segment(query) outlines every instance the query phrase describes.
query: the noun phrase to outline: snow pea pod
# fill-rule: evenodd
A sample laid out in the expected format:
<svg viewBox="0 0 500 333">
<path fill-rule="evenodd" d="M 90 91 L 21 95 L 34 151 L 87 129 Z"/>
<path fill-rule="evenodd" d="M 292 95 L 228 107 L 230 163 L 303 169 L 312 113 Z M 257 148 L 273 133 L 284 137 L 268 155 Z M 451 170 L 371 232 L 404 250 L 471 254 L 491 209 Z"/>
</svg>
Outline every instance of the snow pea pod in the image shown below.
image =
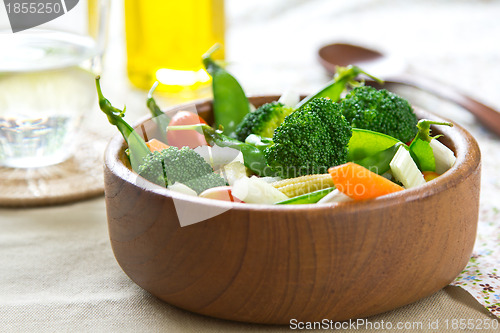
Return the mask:
<svg viewBox="0 0 500 333">
<path fill-rule="evenodd" d="M 166 137 L 166 129 L 169 124 L 170 120 L 171 120 L 169 116 L 163 112 L 157 104 L 153 96 L 154 91 L 158 85 L 158 80 L 152 87 L 148 93 L 148 97 L 146 103 L 147 106 L 151 114 L 153 119 L 157 125 L 159 132 L 162 136 Z"/>
<path fill-rule="evenodd" d="M 282 201 L 275 203 L 280 205 L 283 204 L 311 204 L 316 203 L 324 197 L 335 189 L 335 187 L 331 187 L 329 188 L 323 189 L 308 193 L 301 195 Z"/>
<path fill-rule="evenodd" d="M 235 130 L 237 126 L 242 120 L 246 114 L 250 112 L 250 104 L 241 86 L 235 78 L 221 66 L 214 61 L 211 56 L 220 47 L 216 44 L 202 57 L 203 63 L 207 71 L 212 78 L 213 100 L 213 110 L 216 128 L 222 126 L 224 134 L 234 138 L 236 137 Z"/>
<path fill-rule="evenodd" d="M 144 159 L 150 152 L 143 138 L 123 119 L 126 109 L 120 110 L 112 106 L 110 102 L 102 94 L 100 83 L 100 78 L 98 75 L 95 79 L 100 109 L 107 115 L 108 120 L 111 124 L 116 126 L 121 133 L 128 145 L 129 158 L 133 170 L 137 171 L 139 166 L 143 163 Z"/>
<path fill-rule="evenodd" d="M 409 146 L 410 152 L 421 172 L 430 171 L 435 171 L 436 166 L 434 154 L 432 149 L 429 144 L 431 140 L 436 138 L 440 136 L 430 137 L 430 125 L 440 125 L 453 126 L 453 124 L 448 122 L 439 122 L 425 119 L 421 119 L 417 124 L 418 131 L 415 137 Z"/>
<path fill-rule="evenodd" d="M 423 172 L 426 171 L 435 171 L 435 160 L 432 149 L 429 144 L 429 142 L 419 139 L 414 139 L 410 146 L 410 152 L 419 169 Z"/>
<path fill-rule="evenodd" d="M 394 157 L 397 151 L 401 145 L 405 144 L 401 142 L 395 143 L 395 145 L 359 160 L 354 161 L 355 163 L 364 167 L 377 174 L 381 175 L 389 171 L 390 167 L 390 163 Z"/>
<path fill-rule="evenodd" d="M 381 133 L 363 129 L 353 128 L 352 131 L 352 136 L 348 145 L 348 152 L 347 161 L 358 161 L 383 151 L 401 142 L 401 141 L 393 137 Z"/>
<path fill-rule="evenodd" d="M 305 98 L 296 105 L 294 109 L 298 109 L 311 101 L 312 99 L 321 97 L 328 98 L 335 102 L 339 100 L 342 93 L 348 85 L 359 85 L 359 82 L 354 79 L 359 75 L 363 74 L 375 80 L 380 83 L 383 83 L 383 81 L 377 78 L 376 78 L 365 72 L 357 66 L 350 65 L 346 67 L 337 67 L 336 73 L 332 81 L 331 81 L 324 87 L 316 93 Z"/>
</svg>

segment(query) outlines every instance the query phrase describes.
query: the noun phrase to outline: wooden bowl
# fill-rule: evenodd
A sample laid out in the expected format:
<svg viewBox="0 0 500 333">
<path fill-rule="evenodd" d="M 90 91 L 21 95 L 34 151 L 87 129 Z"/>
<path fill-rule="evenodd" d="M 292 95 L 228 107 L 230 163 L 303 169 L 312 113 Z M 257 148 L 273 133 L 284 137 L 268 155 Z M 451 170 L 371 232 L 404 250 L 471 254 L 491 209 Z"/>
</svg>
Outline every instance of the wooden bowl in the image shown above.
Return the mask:
<svg viewBox="0 0 500 333">
<path fill-rule="evenodd" d="M 234 203 L 193 197 L 171 192 L 148 182 L 138 180 L 137 175 L 131 171 L 124 155 L 125 143 L 119 134 L 111 140 L 105 154 L 105 192 L 110 238 L 115 257 L 127 275 L 137 284 L 157 297 L 175 306 L 200 314 L 237 321 L 272 324 L 289 324 L 292 318 L 299 321 L 344 320 L 374 315 L 414 302 L 435 292 L 449 284 L 467 264 L 475 241 L 478 213 L 480 182 L 480 151 L 474 138 L 460 126 L 449 128 L 442 126 L 443 142 L 456 152 L 456 164 L 440 177 L 422 186 L 364 202 L 351 202 L 343 204 L 280 206 Z M 214 209 L 228 210 L 221 214 L 192 225 L 180 227 L 173 200 L 187 204 L 194 211 L 210 212 Z M 197 103 L 199 113 L 210 121 L 211 101 Z M 251 97 L 251 102 L 258 106 L 279 96 Z M 440 119 L 419 110 L 418 117 Z"/>
</svg>

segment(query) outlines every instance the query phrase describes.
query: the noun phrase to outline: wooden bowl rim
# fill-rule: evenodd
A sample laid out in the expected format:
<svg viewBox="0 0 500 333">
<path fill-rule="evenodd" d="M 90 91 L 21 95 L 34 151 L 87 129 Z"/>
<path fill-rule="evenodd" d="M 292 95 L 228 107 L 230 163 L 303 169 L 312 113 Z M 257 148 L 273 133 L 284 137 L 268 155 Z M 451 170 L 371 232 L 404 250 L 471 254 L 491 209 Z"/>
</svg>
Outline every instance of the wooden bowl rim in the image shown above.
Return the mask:
<svg viewBox="0 0 500 333">
<path fill-rule="evenodd" d="M 480 166 L 481 160 L 480 150 L 476 140 L 469 132 L 459 125 L 453 123 L 454 127 L 441 126 L 433 132 L 441 134 L 453 144 L 456 157 L 456 161 L 453 167 L 437 178 L 417 187 L 361 202 L 355 201 L 340 203 L 289 205 L 277 205 L 240 203 L 195 197 L 169 190 L 146 180 L 139 185 L 136 181 L 138 175 L 126 166 L 120 157 L 126 147 L 126 143 L 119 132 L 112 137 L 105 150 L 104 164 L 113 174 L 133 186 L 143 191 L 167 198 L 186 201 L 195 204 L 212 205 L 222 209 L 231 209 L 245 211 L 282 212 L 299 211 L 297 212 L 330 210 L 340 214 L 363 210 L 370 210 L 380 208 L 388 208 L 395 205 L 411 202 L 429 197 L 454 186 L 460 183 L 471 174 Z M 211 99 L 203 99 L 167 108 L 165 112 L 179 109 L 187 105 L 207 106 L 211 104 Z M 424 118 L 439 121 L 451 121 L 415 107 L 415 111 L 420 119 Z M 280 95 L 256 95 L 249 97 L 250 101 L 256 98 L 278 99 Z M 133 127 L 137 128 L 146 121 L 151 119 L 151 116 L 145 116 L 136 121 Z"/>
</svg>

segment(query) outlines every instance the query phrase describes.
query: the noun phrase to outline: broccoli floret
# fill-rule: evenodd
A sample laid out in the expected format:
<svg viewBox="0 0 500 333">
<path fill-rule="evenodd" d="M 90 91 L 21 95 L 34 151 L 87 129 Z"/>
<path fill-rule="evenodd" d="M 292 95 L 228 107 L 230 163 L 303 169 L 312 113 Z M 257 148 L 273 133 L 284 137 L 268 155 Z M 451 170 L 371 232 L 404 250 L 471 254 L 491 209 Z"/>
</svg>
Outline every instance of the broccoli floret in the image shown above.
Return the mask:
<svg viewBox="0 0 500 333">
<path fill-rule="evenodd" d="M 273 102 L 264 104 L 254 111 L 247 114 L 246 115 L 236 129 L 236 133 L 237 137 L 240 141 L 244 141 L 251 134 L 255 134 L 264 137 L 272 137 L 274 130 L 283 122 L 284 118 L 292 112 L 293 108 L 285 106 L 281 103 L 275 101 Z"/>
<path fill-rule="evenodd" d="M 283 122 L 275 131 L 273 137 L 273 144 L 265 150 L 268 163 L 279 176 L 289 178 L 311 174 L 326 173 L 329 168 L 346 162 L 347 152 L 347 146 L 352 135 L 352 129 L 340 111 L 340 106 L 325 98 L 316 98 L 311 101 L 285 118 Z"/>
<path fill-rule="evenodd" d="M 198 193 L 198 194 L 209 188 L 226 185 L 225 180 L 219 175 L 213 172 L 212 167 L 197 153 L 188 147 L 179 148 L 175 147 L 170 147 L 160 151 L 156 151 L 151 153 L 144 158 L 144 162 L 139 166 L 138 171 L 140 175 L 148 180 L 161 186 L 167 186 L 177 182 L 183 183 Z"/>
<path fill-rule="evenodd" d="M 205 174 L 197 178 L 185 181 L 184 185 L 186 185 L 195 191 L 199 194 L 205 190 L 211 188 L 219 186 L 223 186 L 227 185 L 226 181 L 218 174 L 213 172 L 211 173 Z"/>
<path fill-rule="evenodd" d="M 396 138 L 404 142 L 409 142 L 414 138 L 417 132 L 417 118 L 409 102 L 401 97 L 384 89 L 378 90 L 369 86 L 362 86 L 354 89 L 340 102 L 342 113 L 354 128 L 361 128 L 383 133 Z"/>
</svg>

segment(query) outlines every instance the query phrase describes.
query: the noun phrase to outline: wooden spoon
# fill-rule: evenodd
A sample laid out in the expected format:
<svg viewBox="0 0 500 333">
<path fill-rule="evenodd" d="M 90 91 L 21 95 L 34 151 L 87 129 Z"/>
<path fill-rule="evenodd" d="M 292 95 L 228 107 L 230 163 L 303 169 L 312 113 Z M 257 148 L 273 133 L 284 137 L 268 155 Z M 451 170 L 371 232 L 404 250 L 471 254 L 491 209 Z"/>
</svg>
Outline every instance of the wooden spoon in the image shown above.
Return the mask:
<svg viewBox="0 0 500 333">
<path fill-rule="evenodd" d="M 346 66 L 350 64 L 357 65 L 366 70 L 377 77 L 378 71 L 387 73 L 387 69 L 391 73 L 380 77 L 387 83 L 401 84 L 417 88 L 454 103 L 469 111 L 487 128 L 496 134 L 500 136 L 500 112 L 483 104 L 476 100 L 464 94 L 459 92 L 453 88 L 419 76 L 412 76 L 404 72 L 405 65 L 401 59 L 392 58 L 374 50 L 355 45 L 339 43 L 325 45 L 319 51 L 319 58 L 320 62 L 329 72 L 334 73 L 337 66 Z"/>
</svg>

